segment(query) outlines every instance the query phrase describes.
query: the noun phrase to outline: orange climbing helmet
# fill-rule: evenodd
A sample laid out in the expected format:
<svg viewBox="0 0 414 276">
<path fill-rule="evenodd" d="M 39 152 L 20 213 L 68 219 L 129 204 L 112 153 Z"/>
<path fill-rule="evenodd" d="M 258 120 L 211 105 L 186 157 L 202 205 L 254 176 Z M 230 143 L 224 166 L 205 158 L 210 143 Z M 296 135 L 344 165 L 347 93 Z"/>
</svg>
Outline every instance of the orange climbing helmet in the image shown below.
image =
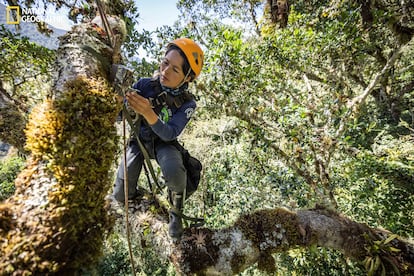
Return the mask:
<svg viewBox="0 0 414 276">
<path fill-rule="evenodd" d="M 202 50 L 199 45 L 192 40 L 188 38 L 178 38 L 178 39 L 171 41 L 167 46 L 167 50 L 170 46 L 174 45 L 181 49 L 185 55 L 189 63 L 191 68 L 194 72 L 195 74 L 195 78 L 197 78 L 201 72 L 203 66 L 204 58 L 204 54 Z"/>
</svg>

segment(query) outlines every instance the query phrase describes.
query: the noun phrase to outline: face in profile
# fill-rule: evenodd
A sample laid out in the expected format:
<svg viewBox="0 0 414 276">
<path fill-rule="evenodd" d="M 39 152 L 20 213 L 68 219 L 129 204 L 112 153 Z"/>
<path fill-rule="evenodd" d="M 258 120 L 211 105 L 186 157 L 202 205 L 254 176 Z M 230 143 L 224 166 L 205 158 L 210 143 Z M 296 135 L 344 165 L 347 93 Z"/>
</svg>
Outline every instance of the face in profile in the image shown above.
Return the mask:
<svg viewBox="0 0 414 276">
<path fill-rule="evenodd" d="M 163 86 L 174 89 L 178 87 L 178 86 L 182 84 L 185 77 L 185 73 L 184 73 L 182 68 L 184 63 L 184 59 L 179 53 L 179 52 L 175 50 L 171 50 L 166 54 L 161 62 L 160 67 L 160 81 Z"/>
</svg>

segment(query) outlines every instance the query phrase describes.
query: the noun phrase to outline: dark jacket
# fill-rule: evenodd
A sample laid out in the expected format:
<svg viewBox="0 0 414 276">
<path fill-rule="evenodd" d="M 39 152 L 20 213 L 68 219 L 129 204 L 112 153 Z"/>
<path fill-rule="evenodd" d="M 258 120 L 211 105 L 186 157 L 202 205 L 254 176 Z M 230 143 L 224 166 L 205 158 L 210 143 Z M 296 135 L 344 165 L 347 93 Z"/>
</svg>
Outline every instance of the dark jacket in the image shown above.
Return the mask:
<svg viewBox="0 0 414 276">
<path fill-rule="evenodd" d="M 153 125 L 150 126 L 147 124 L 142 123 L 140 129 L 140 135 L 144 142 L 154 141 L 158 138 L 162 141 L 167 142 L 175 140 L 179 136 L 190 119 L 196 108 L 196 101 L 193 99 L 183 103 L 179 108 L 173 105 L 166 106 L 155 109 L 159 117 L 157 122 Z M 146 98 L 156 98 L 161 91 L 161 86 L 158 79 L 148 78 L 141 78 L 138 82 L 133 85 L 133 88 L 137 90 L 137 93 Z"/>
</svg>

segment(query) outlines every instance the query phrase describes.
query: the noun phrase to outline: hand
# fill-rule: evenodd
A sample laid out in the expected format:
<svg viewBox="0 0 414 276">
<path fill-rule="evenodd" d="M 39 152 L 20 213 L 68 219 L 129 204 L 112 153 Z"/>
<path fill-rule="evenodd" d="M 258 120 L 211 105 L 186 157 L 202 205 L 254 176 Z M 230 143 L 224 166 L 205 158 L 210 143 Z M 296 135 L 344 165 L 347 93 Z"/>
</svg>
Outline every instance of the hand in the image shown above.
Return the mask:
<svg viewBox="0 0 414 276">
<path fill-rule="evenodd" d="M 144 97 L 143 97 L 139 95 L 135 92 L 129 92 L 126 94 L 126 98 L 130 107 L 136 112 L 144 117 L 150 125 L 155 124 L 158 119 L 158 117 L 154 111 L 153 110 L 150 101 Z"/>
<path fill-rule="evenodd" d="M 126 94 L 126 98 L 130 107 L 136 112 L 142 115 L 149 112 L 149 110 L 152 110 L 151 104 L 150 104 L 149 100 L 139 95 L 135 92 L 129 92 Z"/>
</svg>

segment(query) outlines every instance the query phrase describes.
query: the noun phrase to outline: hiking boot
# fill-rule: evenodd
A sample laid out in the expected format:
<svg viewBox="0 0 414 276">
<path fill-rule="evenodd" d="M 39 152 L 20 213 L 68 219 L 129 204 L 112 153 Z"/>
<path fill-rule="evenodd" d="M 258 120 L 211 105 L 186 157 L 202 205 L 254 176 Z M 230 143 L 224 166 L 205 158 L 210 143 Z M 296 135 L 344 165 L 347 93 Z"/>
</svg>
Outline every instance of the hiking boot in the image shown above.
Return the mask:
<svg viewBox="0 0 414 276">
<path fill-rule="evenodd" d="M 169 192 L 170 197 L 170 201 L 174 207 L 169 210 L 169 234 L 171 238 L 178 240 L 180 239 L 183 232 L 183 228 L 181 215 L 183 208 L 183 194 L 178 194 L 174 192 Z"/>
</svg>

